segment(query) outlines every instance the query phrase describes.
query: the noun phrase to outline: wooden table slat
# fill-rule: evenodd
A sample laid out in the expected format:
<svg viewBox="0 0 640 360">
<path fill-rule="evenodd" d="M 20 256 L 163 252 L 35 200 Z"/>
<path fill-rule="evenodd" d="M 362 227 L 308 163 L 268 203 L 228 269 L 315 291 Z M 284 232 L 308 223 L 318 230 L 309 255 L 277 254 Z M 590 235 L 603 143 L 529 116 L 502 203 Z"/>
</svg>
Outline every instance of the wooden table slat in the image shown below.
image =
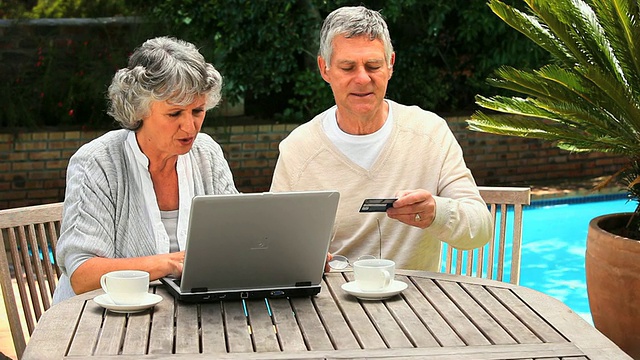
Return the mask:
<svg viewBox="0 0 640 360">
<path fill-rule="evenodd" d="M 142 355 L 146 353 L 147 349 L 149 330 L 151 325 L 149 314 L 151 310 L 147 310 L 141 313 L 131 314 L 129 317 L 122 350 L 122 354 Z"/>
<path fill-rule="evenodd" d="M 175 347 L 175 352 L 179 354 L 182 353 L 188 354 L 197 353 L 200 351 L 200 336 L 198 324 L 199 323 L 198 304 L 184 304 L 176 309 Z"/>
<path fill-rule="evenodd" d="M 344 278 L 338 277 L 328 277 L 327 282 L 331 287 L 334 292 L 336 304 L 352 330 L 357 328 L 357 333 L 353 333 L 360 345 L 365 349 L 371 349 L 388 348 L 369 318 L 360 302 L 354 297 L 344 291 L 339 287 L 345 282 Z"/>
<path fill-rule="evenodd" d="M 325 301 L 321 301 L 322 295 L 327 294 L 329 290 L 323 289 L 318 297 L 314 298 L 292 298 L 291 302 L 304 343 L 308 346 L 308 350 L 333 350 L 334 348 L 327 330 L 321 321 L 320 317 L 315 308 L 314 303 L 319 301 L 323 304 L 328 303 Z M 358 345 L 349 330 L 348 334 L 353 344 Z M 346 324 L 342 323 L 343 327 L 346 327 Z M 336 313 L 339 311 L 336 309 Z"/>
<path fill-rule="evenodd" d="M 200 311 L 202 331 L 201 338 L 202 336 L 202 343 L 203 353 L 207 354 L 218 353 L 226 353 L 227 349 L 226 347 L 225 334 L 223 323 L 222 308 L 222 304 L 220 302 L 209 305 L 211 306 L 201 306 Z"/>
<path fill-rule="evenodd" d="M 110 311 L 106 311 L 104 318 L 102 330 L 101 334 L 96 345 L 95 354 L 118 354 L 123 340 L 127 318 L 126 314 L 115 313 Z"/>
<path fill-rule="evenodd" d="M 223 307 L 225 330 L 227 333 L 227 339 L 229 352 L 236 352 L 240 353 L 247 352 L 253 352 L 252 336 L 251 336 L 242 302 L 231 302 L 223 301 Z"/>
<path fill-rule="evenodd" d="M 149 333 L 148 350 L 148 354 L 168 354 L 173 352 L 174 346 L 174 337 L 175 333 L 174 326 L 175 304 L 176 302 L 164 287 L 155 287 L 155 293 L 161 296 L 165 299 L 151 309 L 152 322 L 152 326 Z"/>
<path fill-rule="evenodd" d="M 518 342 L 489 314 L 462 288 L 460 284 L 449 281 L 436 280 L 437 283 L 467 316 L 493 344 L 514 344 Z"/>
<path fill-rule="evenodd" d="M 424 295 L 434 307 L 447 321 L 447 322 L 467 345 L 490 345 L 489 340 L 480 331 L 465 315 L 445 294 L 433 281 L 424 279 L 416 279 L 416 284 Z"/>
<path fill-rule="evenodd" d="M 430 333 L 438 342 L 442 346 L 460 346 L 465 344 L 462 340 L 430 302 L 427 301 L 422 293 L 415 285 L 413 281 L 409 281 L 407 289 L 402 294 L 405 300 L 415 313 L 427 327 Z"/>
<path fill-rule="evenodd" d="M 165 359 L 389 359 L 532 360 L 630 360 L 619 348 L 565 305 L 553 298 L 528 288 L 506 283 L 454 275 L 398 270 L 396 279 L 407 282 L 408 288 L 399 295 L 380 301 L 362 301 L 346 293 L 340 286 L 353 277 L 351 272 L 326 274 L 319 296 L 246 301 L 246 309 L 241 301 L 231 300 L 220 302 L 193 304 L 175 301 L 161 285 L 154 284 L 151 289 L 165 298 L 154 307 L 138 313 L 125 315 L 104 310 L 92 300 L 101 290 L 82 294 L 50 308 L 41 318 L 23 356 L 23 360 L 74 359 Z M 511 337 L 511 344 L 497 344 Z"/>
<path fill-rule="evenodd" d="M 538 336 L 545 342 L 563 342 L 567 341 L 563 337 L 528 306 L 512 293 L 511 290 L 505 289 L 490 289 L 490 291 L 506 306 L 525 324 Z"/>
<path fill-rule="evenodd" d="M 280 345 L 279 345 L 272 319 L 268 312 L 265 301 L 264 299 L 257 299 L 253 300 L 246 300 L 249 322 L 252 332 L 255 350 L 257 352 L 271 352 L 280 351 Z"/>
<path fill-rule="evenodd" d="M 315 306 L 318 310 L 318 315 L 324 327 L 334 349 L 361 349 L 360 345 L 348 323 L 342 314 L 340 309 L 337 305 L 335 300 L 343 291 L 339 286 L 345 282 L 341 274 L 331 274 L 324 279 L 322 291 L 315 297 L 314 302 Z M 314 339 L 309 338 L 308 341 L 311 345 L 315 342 Z M 328 280 L 337 277 L 338 281 L 334 280 L 330 281 Z"/>
<path fill-rule="evenodd" d="M 409 305 L 405 297 L 404 293 L 398 296 L 403 297 L 403 301 L 390 301 L 386 302 L 387 307 L 394 318 L 403 331 L 414 346 L 421 347 L 434 347 L 439 346 L 438 342 L 420 318 Z M 404 276 L 396 276 L 396 280 L 402 281 L 412 286 L 413 285 L 408 277 Z"/>
<path fill-rule="evenodd" d="M 399 302 L 397 301 L 404 302 L 400 295 L 397 295 L 384 301 L 375 301 L 359 300 L 362 306 L 385 343 L 389 348 L 413 347 L 414 345 L 404 332 L 404 331 L 389 311 L 387 307 L 389 303 Z M 354 281 L 353 273 L 345 273 L 346 277 L 348 281 Z M 349 296 L 353 299 L 356 297 Z"/>
<path fill-rule="evenodd" d="M 92 300 L 87 300 L 85 306 L 85 308 L 80 319 L 70 348 L 68 352 L 69 355 L 78 355 L 85 356 L 92 355 L 98 339 L 99 338 L 101 329 L 95 326 L 97 322 L 101 323 L 106 310 L 101 307 Z"/>
<path fill-rule="evenodd" d="M 306 351 L 307 347 L 305 343 L 296 320 L 296 315 L 295 310 L 292 306 L 289 299 L 285 298 L 267 300 L 271 309 L 277 335 L 283 351 Z M 312 303 L 310 298 L 303 298 L 302 300 L 308 303 Z"/>
<path fill-rule="evenodd" d="M 521 344 L 539 343 L 543 342 L 527 327 L 497 300 L 484 286 L 471 284 L 461 284 L 462 287 L 468 291 L 478 304 L 480 304 L 507 332 Z"/>
</svg>

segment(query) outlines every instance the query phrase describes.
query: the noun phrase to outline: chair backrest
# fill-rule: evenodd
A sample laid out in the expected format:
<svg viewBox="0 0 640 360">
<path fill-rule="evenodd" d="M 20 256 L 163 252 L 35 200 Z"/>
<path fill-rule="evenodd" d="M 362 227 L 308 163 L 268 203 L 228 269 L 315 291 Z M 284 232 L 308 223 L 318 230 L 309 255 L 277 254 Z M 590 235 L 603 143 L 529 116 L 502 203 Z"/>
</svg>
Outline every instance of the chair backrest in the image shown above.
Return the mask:
<svg viewBox="0 0 640 360">
<path fill-rule="evenodd" d="M 17 356 L 21 358 L 28 338 L 32 333 L 39 318 L 51 305 L 52 296 L 61 273 L 55 261 L 55 250 L 60 230 L 60 224 L 62 216 L 62 202 L 50 204 L 0 210 L 0 283 L 11 332 Z M 28 333 L 24 332 L 22 323 L 26 324 Z M 19 304 L 17 298 L 21 299 Z"/>
<path fill-rule="evenodd" d="M 446 254 L 443 268 L 446 273 L 467 275 L 497 280 L 505 282 L 505 265 L 509 265 L 509 283 L 519 284 L 523 218 L 523 205 L 530 205 L 530 188 L 524 187 L 489 187 L 479 186 L 480 195 L 487 204 L 490 210 L 494 224 L 491 241 L 483 247 L 472 250 L 457 250 L 446 244 L 442 247 Z M 510 244 L 511 250 L 510 262 L 506 250 Z M 507 226 L 509 221 L 512 226 Z"/>
</svg>

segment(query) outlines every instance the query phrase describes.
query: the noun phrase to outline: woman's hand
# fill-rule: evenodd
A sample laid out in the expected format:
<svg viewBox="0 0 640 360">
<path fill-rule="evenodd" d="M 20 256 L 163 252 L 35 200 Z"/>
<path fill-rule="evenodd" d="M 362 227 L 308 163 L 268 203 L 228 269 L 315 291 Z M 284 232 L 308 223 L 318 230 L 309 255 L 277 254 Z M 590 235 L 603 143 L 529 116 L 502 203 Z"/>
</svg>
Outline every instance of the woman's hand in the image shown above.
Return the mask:
<svg viewBox="0 0 640 360">
<path fill-rule="evenodd" d="M 121 270 L 140 270 L 149 272 L 149 279 L 152 281 L 166 276 L 170 276 L 178 278 L 182 275 L 184 259 L 185 255 L 183 251 L 171 253 L 132 258 L 112 258 L 94 257 L 86 261 L 75 270 L 70 276 L 70 282 L 75 293 L 79 294 L 100 288 L 100 278 L 105 274 L 112 271 Z"/>
<path fill-rule="evenodd" d="M 329 262 L 333 259 L 333 255 L 331 253 L 327 253 L 327 258 L 325 264 L 324 270 L 325 272 L 329 272 L 331 271 L 331 267 L 329 266 Z"/>
</svg>

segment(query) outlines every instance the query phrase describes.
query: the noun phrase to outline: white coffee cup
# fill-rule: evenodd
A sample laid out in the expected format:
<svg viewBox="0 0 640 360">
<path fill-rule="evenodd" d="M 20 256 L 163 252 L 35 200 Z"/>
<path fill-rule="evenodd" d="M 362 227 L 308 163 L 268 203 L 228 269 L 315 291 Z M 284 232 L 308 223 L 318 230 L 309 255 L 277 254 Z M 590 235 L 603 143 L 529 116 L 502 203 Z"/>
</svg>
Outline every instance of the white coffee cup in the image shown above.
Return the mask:
<svg viewBox="0 0 640 360">
<path fill-rule="evenodd" d="M 149 273 L 145 271 L 133 270 L 120 270 L 107 273 L 102 276 L 100 280 L 102 289 L 107 293 L 115 305 L 137 305 L 141 303 L 148 292 L 149 284 Z"/>
<path fill-rule="evenodd" d="M 383 291 L 390 286 L 394 279 L 395 271 L 395 262 L 387 259 L 365 259 L 354 262 L 353 267 L 356 284 L 359 289 L 366 292 L 372 292 Z"/>
</svg>

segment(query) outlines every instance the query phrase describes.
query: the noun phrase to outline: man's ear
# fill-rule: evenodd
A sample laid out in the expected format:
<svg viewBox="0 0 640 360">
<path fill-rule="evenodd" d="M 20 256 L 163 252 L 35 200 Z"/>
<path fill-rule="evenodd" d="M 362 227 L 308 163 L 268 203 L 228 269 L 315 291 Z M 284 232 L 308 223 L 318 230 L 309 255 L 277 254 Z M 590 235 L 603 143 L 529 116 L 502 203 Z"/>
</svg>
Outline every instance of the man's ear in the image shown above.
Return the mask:
<svg viewBox="0 0 640 360">
<path fill-rule="evenodd" d="M 390 69 L 389 80 L 392 77 L 393 73 L 393 67 L 395 63 L 395 52 L 392 52 L 390 62 Z"/>
<path fill-rule="evenodd" d="M 325 82 L 330 83 L 328 78 L 327 69 L 327 64 L 325 60 L 320 55 L 319 57 L 318 55 L 317 60 L 319 71 L 322 77 L 325 81 Z"/>
</svg>

